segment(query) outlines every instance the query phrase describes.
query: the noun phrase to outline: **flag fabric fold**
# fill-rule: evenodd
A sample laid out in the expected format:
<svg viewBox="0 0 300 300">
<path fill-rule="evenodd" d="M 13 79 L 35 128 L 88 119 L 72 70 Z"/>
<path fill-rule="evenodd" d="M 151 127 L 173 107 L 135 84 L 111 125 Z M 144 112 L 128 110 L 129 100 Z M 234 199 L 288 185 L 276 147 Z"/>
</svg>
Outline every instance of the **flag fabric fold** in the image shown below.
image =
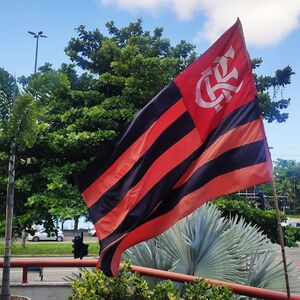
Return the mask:
<svg viewBox="0 0 300 300">
<path fill-rule="evenodd" d="M 156 236 L 165 231 L 178 221 L 206 202 L 220 196 L 238 191 L 270 180 L 272 176 L 272 165 L 259 109 L 257 96 L 249 57 L 245 45 L 240 21 L 238 20 L 211 47 L 180 74 L 141 110 L 116 145 L 115 150 L 106 161 L 104 165 L 92 164 L 78 179 L 80 189 L 95 227 L 100 244 L 100 267 L 107 275 L 117 275 L 121 256 L 124 250 L 140 242 Z"/>
</svg>

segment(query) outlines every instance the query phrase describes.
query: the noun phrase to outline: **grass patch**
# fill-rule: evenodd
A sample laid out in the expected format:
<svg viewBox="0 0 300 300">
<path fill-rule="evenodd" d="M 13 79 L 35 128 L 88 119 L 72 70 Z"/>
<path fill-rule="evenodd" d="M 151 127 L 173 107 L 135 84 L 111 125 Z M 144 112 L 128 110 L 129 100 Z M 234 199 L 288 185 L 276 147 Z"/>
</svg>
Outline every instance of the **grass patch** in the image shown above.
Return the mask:
<svg viewBox="0 0 300 300">
<path fill-rule="evenodd" d="M 73 251 L 72 243 L 60 242 L 26 242 L 26 248 L 22 248 L 21 243 L 14 243 L 12 247 L 12 255 L 37 256 L 42 256 L 49 255 L 47 256 L 58 255 L 62 255 L 73 256 L 72 249 Z M 99 244 L 96 242 L 86 242 L 89 246 L 89 256 L 99 255 Z M 4 245 L 2 242 L 0 245 L 0 253 L 3 254 L 4 252 Z"/>
<path fill-rule="evenodd" d="M 287 215 L 287 217 L 293 219 L 293 218 L 296 219 L 300 219 L 300 214 L 296 214 L 298 215 Z"/>
</svg>

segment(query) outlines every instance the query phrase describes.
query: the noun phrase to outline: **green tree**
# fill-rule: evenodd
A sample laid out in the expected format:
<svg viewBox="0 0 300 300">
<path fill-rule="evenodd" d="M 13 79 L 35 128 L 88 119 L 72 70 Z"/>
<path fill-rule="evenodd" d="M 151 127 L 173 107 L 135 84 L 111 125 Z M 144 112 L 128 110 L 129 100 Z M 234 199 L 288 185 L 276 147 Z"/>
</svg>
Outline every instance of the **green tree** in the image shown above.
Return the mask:
<svg viewBox="0 0 300 300">
<path fill-rule="evenodd" d="M 27 210 L 20 220 L 23 226 L 31 227 L 33 221 L 39 224 L 43 223 L 45 227 L 51 229 L 54 225 L 53 218 L 59 218 L 63 220 L 71 218 L 78 220 L 79 216 L 86 213 L 86 208 L 77 189 L 72 181 L 71 175 L 77 170 L 80 163 L 76 161 L 76 151 L 80 152 L 80 144 L 77 149 L 73 149 L 71 142 L 75 143 L 75 138 L 68 135 L 63 136 L 63 132 L 72 132 L 68 128 L 64 128 L 64 114 L 73 109 L 72 101 L 68 98 L 72 98 L 70 83 L 67 75 L 49 68 L 40 67 L 38 74 L 29 80 L 29 82 L 26 86 L 26 90 L 35 96 L 39 110 L 39 115 L 37 129 L 37 138 L 35 146 L 30 149 L 26 154 L 32 158 L 30 167 L 32 172 L 27 172 L 23 178 L 30 186 L 30 193 L 26 204 Z M 20 185 L 22 189 L 22 181 Z"/>
<path fill-rule="evenodd" d="M 10 141 L 9 154 L 8 175 L 7 194 L 6 201 L 5 246 L 3 266 L 3 270 L 1 294 L 2 300 L 10 300 L 10 262 L 12 242 L 12 228 L 13 218 L 14 196 L 15 173 L 16 163 L 16 152 L 18 143 L 22 144 L 28 147 L 33 144 L 35 135 L 34 131 L 36 120 L 36 112 L 34 99 L 30 94 L 16 95 L 13 93 L 12 101 L 13 101 L 11 109 L 4 115 L 2 120 L 3 126 L 1 132 L 1 139 Z M 6 99 L 5 103 L 9 103 L 10 99 Z M 6 131 L 2 130 L 6 127 Z"/>
<path fill-rule="evenodd" d="M 274 121 L 281 122 L 285 122 L 288 117 L 288 113 L 281 111 L 287 108 L 290 103 L 290 98 L 285 99 L 282 92 L 284 87 L 291 83 L 291 76 L 295 74 L 290 66 L 285 67 L 285 68 L 277 70 L 276 71 L 274 76 L 266 76 L 254 74 L 254 77 L 258 94 L 261 111 L 263 116 L 269 123 Z M 252 64 L 253 70 L 260 66 L 263 61 L 261 58 L 252 60 Z"/>
<path fill-rule="evenodd" d="M 0 123 L 1 121 L 0 128 L 1 132 L 0 133 L 2 137 L 8 129 L 8 121 L 10 112 L 12 108 L 13 100 L 18 91 L 14 77 L 10 75 L 7 71 L 0 67 Z M 8 141 L 6 141 L 5 147 L 1 150 L 0 154 L 1 166 L 1 198 L 4 199 L 6 195 L 7 163 L 8 158 L 6 153 L 8 153 L 7 148 Z M 3 213 L 5 210 L 5 201 L 0 201 L 0 209 Z"/>
<path fill-rule="evenodd" d="M 92 31 L 86 31 L 84 26 L 79 26 L 77 30 L 79 37 L 72 39 L 65 50 L 74 63 L 70 64 L 63 64 L 59 70 L 54 70 L 48 65 L 40 67 L 37 73 L 27 78 L 22 77 L 20 81 L 24 89 L 36 98 L 40 113 L 38 119 L 36 144 L 21 155 L 31 158 L 31 164 L 23 167 L 23 174 L 17 182 L 21 196 L 27 195 L 27 201 L 25 209 L 18 220 L 23 224 L 19 227 L 29 226 L 33 219 L 38 223 L 44 221 L 46 226 L 53 226 L 52 221 L 53 217 L 78 219 L 79 216 L 87 212 L 86 207 L 71 176 L 84 168 L 93 158 L 103 156 L 114 148 L 114 140 L 140 109 L 179 72 L 194 58 L 193 45 L 182 41 L 176 47 L 170 46 L 170 41 L 162 37 L 163 30 L 159 28 L 155 29 L 153 33 L 143 31 L 142 22 L 139 20 L 122 29 L 117 29 L 112 21 L 107 24 L 110 36 L 105 38 L 98 30 Z M 74 66 L 80 67 L 85 72 L 78 75 Z"/>
<path fill-rule="evenodd" d="M 274 164 L 274 169 L 276 184 L 278 190 L 278 194 L 283 196 L 287 196 L 289 204 L 291 211 L 299 212 L 300 206 L 300 189 L 299 185 L 300 181 L 300 163 L 294 160 L 290 160 L 278 159 Z"/>
<path fill-rule="evenodd" d="M 14 77 L 5 70 L 2 68 L 0 68 L 0 116 L 1 128 L 5 128 L 3 127 L 8 125 L 7 124 L 10 114 L 10 110 L 11 110 L 15 95 L 19 94 L 18 93 L 18 88 L 15 82 L 15 81 Z"/>
<path fill-rule="evenodd" d="M 287 197 L 289 209 L 288 207 L 288 213 L 295 214 L 299 213 L 300 209 L 300 163 L 294 160 L 277 159 L 274 163 L 274 171 L 276 187 L 277 192 L 280 201 L 282 196 Z M 273 195 L 272 186 L 271 184 L 263 184 L 262 189 L 263 193 L 267 195 Z M 273 205 L 273 199 L 269 198 L 271 205 Z"/>
</svg>

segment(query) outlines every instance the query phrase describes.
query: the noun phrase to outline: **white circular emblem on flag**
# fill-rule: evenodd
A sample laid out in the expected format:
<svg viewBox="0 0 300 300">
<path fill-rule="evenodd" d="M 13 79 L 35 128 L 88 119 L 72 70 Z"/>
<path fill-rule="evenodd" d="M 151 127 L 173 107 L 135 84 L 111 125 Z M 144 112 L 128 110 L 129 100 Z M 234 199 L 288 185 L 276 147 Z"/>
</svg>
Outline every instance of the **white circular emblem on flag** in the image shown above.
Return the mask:
<svg viewBox="0 0 300 300">
<path fill-rule="evenodd" d="M 207 69 L 201 73 L 202 75 L 198 81 L 196 85 L 196 98 L 195 100 L 198 105 L 203 108 L 214 108 L 217 113 L 223 108 L 223 100 L 226 104 L 231 101 L 233 93 L 238 93 L 242 87 L 243 81 L 237 86 L 228 83 L 229 80 L 233 78 L 237 81 L 239 73 L 235 67 L 229 72 L 228 67 L 228 59 L 234 59 L 235 52 L 232 45 L 229 50 L 221 57 L 217 57 L 215 61 L 216 65 Z M 215 84 L 211 85 L 212 80 Z M 202 92 L 204 89 L 205 93 Z"/>
</svg>

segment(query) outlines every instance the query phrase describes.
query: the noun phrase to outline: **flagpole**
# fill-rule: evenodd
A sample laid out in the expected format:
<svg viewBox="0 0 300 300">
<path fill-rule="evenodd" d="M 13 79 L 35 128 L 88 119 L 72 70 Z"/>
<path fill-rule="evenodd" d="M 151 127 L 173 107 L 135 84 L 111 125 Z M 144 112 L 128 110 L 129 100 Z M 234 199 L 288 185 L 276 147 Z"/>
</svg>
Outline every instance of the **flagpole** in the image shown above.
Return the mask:
<svg viewBox="0 0 300 300">
<path fill-rule="evenodd" d="M 276 189 L 275 181 L 275 177 L 273 177 L 272 182 L 273 191 L 275 208 L 276 212 L 277 226 L 278 233 L 281 249 L 283 263 L 284 269 L 285 278 L 287 294 L 288 299 L 290 299 L 290 291 L 288 275 L 287 265 L 285 252 L 284 243 L 283 233 L 281 223 L 280 212 L 278 204 L 278 199 Z"/>
</svg>

